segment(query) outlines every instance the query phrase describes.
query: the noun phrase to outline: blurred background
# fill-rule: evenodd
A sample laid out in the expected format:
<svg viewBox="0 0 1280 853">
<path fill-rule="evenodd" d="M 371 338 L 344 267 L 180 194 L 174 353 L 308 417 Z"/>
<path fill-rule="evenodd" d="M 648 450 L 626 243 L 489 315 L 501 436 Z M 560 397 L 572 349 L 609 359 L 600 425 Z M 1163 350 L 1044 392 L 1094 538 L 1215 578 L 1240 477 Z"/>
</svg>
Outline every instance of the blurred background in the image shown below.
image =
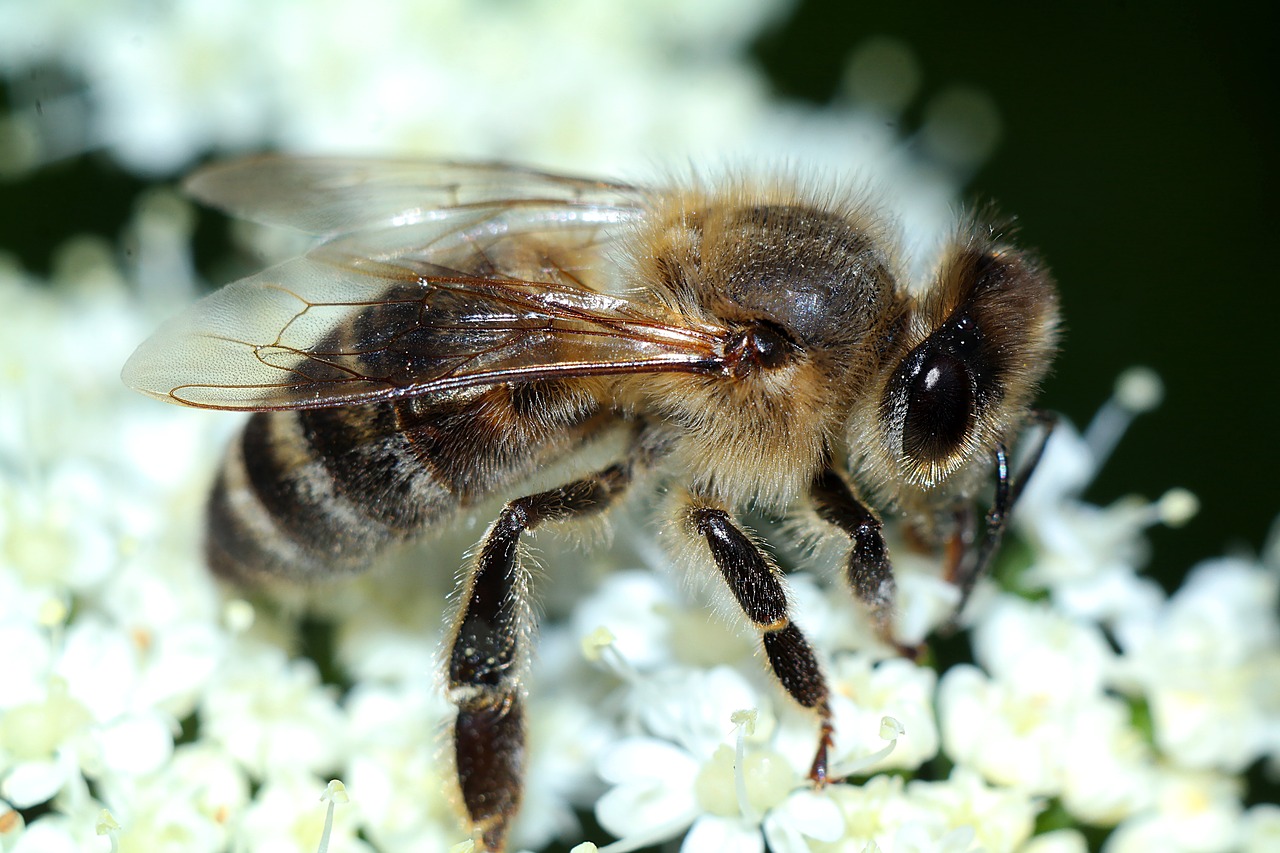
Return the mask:
<svg viewBox="0 0 1280 853">
<path fill-rule="evenodd" d="M 1276 66 L 1272 29 L 1215 3 L 1189 13 L 1176 4 L 1095 3 L 1074 5 L 1069 15 L 946 2 L 851 4 L 828 0 L 803 0 L 771 7 L 765 23 L 726 23 L 725 51 L 742 51 L 775 97 L 798 105 L 881 99 L 885 124 L 910 147 L 927 141 L 928 125 L 949 98 L 967 106 L 981 165 L 962 168 L 968 202 L 992 201 L 1017 219 L 1024 243 L 1040 249 L 1061 282 L 1067 321 L 1065 348 L 1042 399 L 1082 426 L 1108 395 L 1118 374 L 1131 365 L 1150 365 L 1164 378 L 1167 394 L 1162 409 L 1138 420 L 1088 495 L 1101 504 L 1135 491 L 1153 499 L 1171 486 L 1186 486 L 1201 498 L 1201 513 L 1181 530 L 1154 529 L 1154 570 L 1170 587 L 1196 560 L 1231 550 L 1260 548 L 1280 506 L 1275 321 L 1280 304 L 1272 255 L 1276 218 Z M 155 183 L 170 183 L 205 155 L 255 146 L 222 125 L 203 149 L 198 140 L 173 157 L 148 160 L 119 147 L 44 138 L 38 164 L 6 169 L 0 180 L 0 248 L 36 275 L 47 275 L 56 249 L 68 235 L 90 232 L 117 241 L 140 194 Z M 40 127 L 46 111 L 82 96 L 84 80 L 47 48 L 57 28 L 19 32 L 21 3 L 5 3 L 0 20 L 11 24 L 3 58 L 9 85 L 0 91 L 0 111 L 23 118 L 22 127 Z M 204 271 L 227 250 L 226 227 L 212 213 L 201 212 L 196 259 Z M 10 155 L 25 143 L 12 124 L 2 139 Z M 855 70 L 879 57 L 880 82 Z M 508 138 L 500 151 L 518 153 L 519 144 Z M 688 26 L 715 27 L 717 22 L 693 21 Z"/>
</svg>

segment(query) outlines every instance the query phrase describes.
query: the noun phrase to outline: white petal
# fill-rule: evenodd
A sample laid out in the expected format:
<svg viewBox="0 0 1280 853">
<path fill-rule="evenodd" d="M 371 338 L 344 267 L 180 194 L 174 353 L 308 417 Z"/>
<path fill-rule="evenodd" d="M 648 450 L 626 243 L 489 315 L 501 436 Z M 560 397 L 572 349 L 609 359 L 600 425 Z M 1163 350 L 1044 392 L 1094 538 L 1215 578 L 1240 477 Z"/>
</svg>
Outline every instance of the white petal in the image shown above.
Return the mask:
<svg viewBox="0 0 1280 853">
<path fill-rule="evenodd" d="M 758 828 L 746 824 L 741 821 L 713 816 L 703 816 L 696 821 L 685 838 L 681 846 L 681 853 L 764 853 L 764 840 Z"/>
<path fill-rule="evenodd" d="M 59 816 L 41 818 L 28 825 L 11 849 L 11 853 L 83 853 L 85 848 L 78 839 L 73 836 L 68 825 L 69 819 Z"/>
<path fill-rule="evenodd" d="M 158 714 L 149 713 L 123 716 L 96 730 L 94 735 L 101 748 L 103 761 L 112 770 L 132 775 L 140 775 L 158 770 L 173 754 L 173 737 L 170 720 Z"/>
<path fill-rule="evenodd" d="M 787 823 L 800 829 L 804 835 L 822 841 L 832 842 L 839 839 L 844 832 L 844 821 L 839 808 L 829 796 L 810 790 L 800 790 L 793 794 L 782 804 L 771 812 L 770 818 L 777 823 Z"/>
<path fill-rule="evenodd" d="M 651 779 L 660 781 L 675 778 L 691 781 L 697 775 L 698 765 L 689 754 L 665 741 L 651 738 L 630 738 L 602 751 L 599 763 L 599 774 L 605 781 L 616 784 L 635 782 L 639 780 Z"/>
<path fill-rule="evenodd" d="M 20 762 L 9 769 L 0 785 L 0 794 L 17 809 L 29 808 L 52 799 L 67 781 L 67 770 L 55 760 Z"/>
<path fill-rule="evenodd" d="M 608 791 L 595 804 L 595 816 L 601 826 L 619 838 L 655 831 L 659 827 L 669 827 L 669 832 L 653 838 L 653 842 L 676 837 L 696 816 L 696 806 L 692 790 L 678 786 L 674 789 L 654 783 L 620 785 Z"/>
</svg>

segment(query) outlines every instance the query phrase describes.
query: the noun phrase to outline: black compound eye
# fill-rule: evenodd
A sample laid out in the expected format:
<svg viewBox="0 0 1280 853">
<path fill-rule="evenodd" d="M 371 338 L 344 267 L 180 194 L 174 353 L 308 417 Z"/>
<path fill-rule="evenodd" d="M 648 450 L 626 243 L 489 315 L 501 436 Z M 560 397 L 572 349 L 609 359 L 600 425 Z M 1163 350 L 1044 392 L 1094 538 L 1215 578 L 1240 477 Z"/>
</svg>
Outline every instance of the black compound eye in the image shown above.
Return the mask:
<svg viewBox="0 0 1280 853">
<path fill-rule="evenodd" d="M 971 430 L 975 412 L 975 401 L 972 377 L 964 361 L 947 352 L 935 352 L 926 355 L 907 387 L 907 407 L 902 436 L 903 450 L 907 455 L 919 461 L 940 461 L 950 456 L 961 447 Z"/>
</svg>

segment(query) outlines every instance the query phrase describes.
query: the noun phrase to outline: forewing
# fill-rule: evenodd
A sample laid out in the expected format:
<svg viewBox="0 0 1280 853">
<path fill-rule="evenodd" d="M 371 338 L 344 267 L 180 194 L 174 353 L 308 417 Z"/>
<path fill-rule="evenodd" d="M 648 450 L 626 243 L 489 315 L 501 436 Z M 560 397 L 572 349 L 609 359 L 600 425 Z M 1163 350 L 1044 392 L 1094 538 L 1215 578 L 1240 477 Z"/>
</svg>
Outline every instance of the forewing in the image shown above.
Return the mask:
<svg viewBox="0 0 1280 853">
<path fill-rule="evenodd" d="M 322 245 L 309 254 L 230 285 L 202 300 L 143 344 L 125 366 L 124 381 L 139 390 L 168 401 L 202 407 L 253 410 L 324 407 L 387 399 L 494 382 L 648 371 L 709 369 L 723 351 L 723 329 L 693 325 L 655 306 L 637 303 L 609 292 L 613 270 L 609 250 L 620 231 L 639 211 L 598 205 L 511 205 L 473 206 L 416 224 L 346 236 Z"/>
<path fill-rule="evenodd" d="M 641 194 L 630 185 L 551 174 L 502 163 L 458 163 L 438 161 L 346 158 L 317 158 L 268 155 L 216 164 L 197 171 L 186 181 L 186 190 L 204 202 L 249 220 L 290 227 L 323 236 L 424 222 L 449 216 L 452 212 L 502 203 L 513 206 L 554 203 L 570 207 L 588 206 L 635 207 Z"/>
</svg>

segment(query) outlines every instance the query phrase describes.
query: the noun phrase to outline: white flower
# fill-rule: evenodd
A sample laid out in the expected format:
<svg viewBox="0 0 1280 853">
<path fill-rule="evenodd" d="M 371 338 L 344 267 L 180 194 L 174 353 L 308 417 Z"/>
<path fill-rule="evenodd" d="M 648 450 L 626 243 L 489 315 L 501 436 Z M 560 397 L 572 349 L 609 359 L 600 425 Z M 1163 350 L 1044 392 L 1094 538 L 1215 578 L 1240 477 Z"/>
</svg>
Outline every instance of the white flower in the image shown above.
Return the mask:
<svg viewBox="0 0 1280 853">
<path fill-rule="evenodd" d="M 1105 734 L 1082 723 L 1094 719 L 1113 720 L 1120 709 L 1107 710 L 1115 702 L 1102 694 L 1113 656 L 1097 626 L 1053 612 L 1048 606 L 1002 595 L 981 615 L 975 630 L 975 655 L 990 675 L 970 665 L 955 666 L 944 674 L 939 689 L 939 711 L 944 744 L 950 757 L 981 772 L 989 780 L 1043 794 L 1059 793 L 1082 744 Z"/>
<path fill-rule="evenodd" d="M 904 731 L 896 740 L 895 747 L 886 757 L 868 767 L 857 767 L 858 776 L 894 768 L 913 770 L 938 755 L 939 733 L 933 710 L 937 677 L 935 671 L 898 657 L 874 663 L 865 655 L 850 654 L 837 657 L 830 670 L 829 677 L 833 693 L 831 702 L 836 731 L 836 743 L 832 758 L 832 776 L 840 777 L 848 765 L 855 765 L 884 746 L 879 734 L 879 721 L 886 716 L 894 718 Z"/>
<path fill-rule="evenodd" d="M 305 659 L 289 660 L 281 649 L 245 638 L 230 652 L 219 669 L 209 680 L 200 704 L 201 736 L 221 746 L 255 776 L 262 779 L 272 774 L 302 771 L 321 773 L 340 765 L 346 754 L 343 719 L 331 689 L 320 683 L 315 663 Z"/>
<path fill-rule="evenodd" d="M 912 812 L 905 826 L 908 833 L 931 825 L 935 833 L 945 832 L 940 839 L 971 837 L 983 848 L 992 853 L 1015 850 L 1031 835 L 1035 817 L 1041 805 L 1024 790 L 989 786 L 976 774 L 957 767 L 947 781 L 939 782 L 911 781 L 906 786 L 907 799 Z M 886 852 L 898 848 L 885 847 Z"/>
<path fill-rule="evenodd" d="M 1019 853 L 1087 853 L 1088 849 L 1087 839 L 1076 829 L 1061 829 L 1037 835 L 1031 839 L 1019 849 Z"/>
<path fill-rule="evenodd" d="M 225 754 L 205 745 L 186 745 L 178 749 L 171 762 L 159 771 L 144 777 L 109 780 L 102 794 L 119 826 L 119 840 L 124 850 L 181 850 L 185 853 L 215 853 L 227 847 L 230 822 L 241 812 L 248 801 L 248 781 L 243 771 Z"/>
<path fill-rule="evenodd" d="M 816 791 L 800 788 L 768 812 L 763 821 L 764 836 L 771 853 L 806 853 L 813 849 L 809 841 L 834 842 L 843 837 L 845 828 L 843 817 L 838 806 L 828 791 Z"/>
<path fill-rule="evenodd" d="M 380 570 L 345 583 L 341 595 L 320 593 L 310 597 L 311 609 L 336 619 L 335 632 L 336 655 L 346 674 L 355 679 L 381 683 L 407 684 L 433 681 L 439 665 L 439 650 L 450 613 L 441 590 L 451 583 L 455 567 L 450 564 L 456 555 L 440 558 L 433 554 L 428 557 L 419 556 L 418 565 L 393 567 L 400 571 Z M 442 565 L 426 565 L 425 570 L 439 575 L 439 583 L 424 582 L 422 562 L 435 561 Z"/>
<path fill-rule="evenodd" d="M 354 801 L 348 810 L 355 810 L 370 839 L 382 853 L 428 849 L 445 850 L 464 835 L 444 793 L 451 789 L 450 763 L 442 754 L 444 746 L 439 740 L 452 709 L 429 680 L 423 678 L 417 685 L 401 687 L 371 684 L 356 687 L 345 702 L 348 716 L 350 751 L 343 777 Z"/>
<path fill-rule="evenodd" d="M 512 829 L 512 846 L 540 850 L 556 839 L 580 835 L 579 824 L 572 807 L 576 805 L 590 808 L 600 794 L 599 778 L 595 771 L 602 751 L 618 738 L 613 719 L 594 703 L 585 701 L 590 692 L 575 690 L 576 684 L 565 685 L 556 690 L 546 681 L 535 680 L 530 684 L 529 720 L 526 785 L 521 812 Z"/>
<path fill-rule="evenodd" d="M 27 808 L 49 800 L 78 775 L 80 760 L 89 753 L 88 736 L 93 719 L 90 710 L 69 694 L 66 683 L 55 677 L 47 682 L 45 693 L 39 700 L 6 709 L 0 720 L 0 760 L 4 769 L 0 782 L 0 796 L 19 808 Z"/>
<path fill-rule="evenodd" d="M 1242 809 L 1239 796 L 1241 786 L 1238 780 L 1215 773 L 1167 769 L 1156 777 L 1154 807 L 1125 821 L 1108 837 L 1103 853 L 1133 853 L 1156 850 L 1178 853 L 1225 853 L 1239 849 L 1242 825 Z"/>
<path fill-rule="evenodd" d="M 1057 791 L 1060 775 L 1061 750 L 1065 737 L 1059 708 L 1043 702 L 1041 697 L 1022 693 L 1015 686 L 992 680 L 976 667 L 969 665 L 951 667 L 943 676 L 938 689 L 939 718 L 945 752 L 957 762 L 977 770 L 993 782 L 1047 794 Z"/>
<path fill-rule="evenodd" d="M 662 583 L 652 571 L 617 571 L 608 576 L 591 596 L 585 598 L 574 608 L 573 619 L 575 632 L 580 642 L 602 626 L 611 634 L 611 643 L 618 654 L 637 670 L 647 671 L 676 659 L 677 655 L 688 652 L 679 648 L 682 635 L 676 637 L 677 620 L 681 611 L 689 609 L 688 604 L 670 584 Z M 689 651 L 697 652 L 705 646 L 695 642 Z"/>
<path fill-rule="evenodd" d="M 1152 750 L 1143 735 L 1132 725 L 1130 710 L 1125 704 L 1111 696 L 1076 709 L 1066 730 L 1061 750 L 1061 780 L 1060 795 L 1063 806 L 1075 817 L 1094 826 L 1110 826 L 1150 805 L 1159 770 Z"/>
<path fill-rule="evenodd" d="M 904 853 L 908 851 L 968 851 L 979 847 L 992 853 L 1016 850 L 1030 835 L 1039 805 L 1023 791 L 988 786 L 974 773 L 957 768 L 948 780 L 939 782 L 914 781 L 906 784 L 898 777 L 876 777 L 860 786 L 838 785 L 831 788 L 831 796 L 839 804 L 847 825 L 845 850 L 879 850 L 885 853 Z"/>
<path fill-rule="evenodd" d="M 1113 664 L 1114 657 L 1101 630 L 1094 624 L 1054 612 L 1046 603 L 1034 603 L 1009 595 L 1001 595 L 993 601 L 973 630 L 973 649 L 976 660 L 996 679 L 1024 694 L 1037 696 L 1046 704 L 1087 700 L 1099 693 Z"/>
<path fill-rule="evenodd" d="M 1241 850 L 1245 853 L 1267 853 L 1280 847 L 1280 805 L 1264 803 L 1250 808 L 1243 817 L 1241 828 Z"/>
<path fill-rule="evenodd" d="M 25 827 L 11 845 L 5 847 L 6 853 L 82 853 L 93 848 L 88 845 L 101 843 L 92 833 L 74 825 L 71 820 L 61 815 L 49 815 Z"/>
<path fill-rule="evenodd" d="M 257 793 L 252 803 L 239 819 L 233 829 L 234 844 L 265 853 L 315 853 L 325 828 L 325 816 L 329 800 L 322 798 L 326 791 L 326 785 L 316 777 L 293 773 L 269 779 Z M 351 803 L 336 807 L 327 849 L 333 853 L 373 853 L 373 847 L 357 837 L 358 828 L 356 812 L 351 806 L 359 802 L 358 795 L 352 794 Z"/>
<path fill-rule="evenodd" d="M 774 721 L 767 701 L 733 670 L 720 667 L 709 671 L 676 670 L 636 688 L 654 698 L 639 710 L 648 735 L 625 739 L 601 753 L 599 773 L 613 787 L 596 803 L 596 815 L 602 826 L 619 837 L 639 836 L 653 843 L 677 836 L 689 827 L 683 850 L 707 849 L 699 844 L 724 845 L 730 837 L 761 850 L 760 815 L 781 802 L 801 778 L 790 761 L 766 746 Z M 750 709 L 756 711 L 755 742 L 765 748 L 749 750 L 741 771 L 748 803 L 742 804 L 735 771 L 733 714 Z"/>
<path fill-rule="evenodd" d="M 639 572 L 546 577 L 548 622 L 530 676 L 526 807 L 511 837 L 538 848 L 577 831 L 573 809 L 589 808 L 626 843 L 684 837 L 684 850 L 1080 851 L 1085 842 L 1073 829 L 1030 838 L 1042 794 L 1082 824 L 1118 825 L 1107 850 L 1270 850 L 1280 832 L 1275 806 L 1241 807 L 1245 769 L 1280 756 L 1280 632 L 1275 568 L 1239 559 L 1206 563 L 1170 598 L 1141 574 L 1147 526 L 1185 519 L 1194 503 L 1184 492 L 1097 508 L 1080 497 L 1133 416 L 1158 402 L 1151 375 L 1130 373 L 1084 435 L 1061 423 L 1014 517 L 1033 564 L 1015 583 L 1047 599 L 1029 604 L 983 586 L 973 603 L 974 660 L 941 674 L 891 655 L 841 584 L 798 573 L 788 580 L 795 615 L 828 674 L 836 733 L 831 767 L 898 771 L 815 791 L 806 777 L 817 741 L 816 719 L 787 700 L 761 658 L 755 631 L 729 629 L 667 578 Z M 342 772 L 352 801 L 336 811 L 331 850 L 444 850 L 464 835 L 446 799 L 453 786 L 442 736 L 452 712 L 436 685 L 450 578 L 485 523 L 402 558 L 399 570 L 295 598 L 331 624 L 337 666 L 352 686 L 346 695 L 320 681 L 318 663 L 292 651 L 296 631 L 287 618 L 258 613 L 256 626 L 220 624 L 219 593 L 199 562 L 200 511 L 217 455 L 239 420 L 165 408 L 123 390 L 117 369 L 155 318 L 193 295 L 190 206 L 161 191 L 141 201 L 123 251 L 99 238 L 71 238 L 57 251 L 50 282 L 39 282 L 0 255 L 0 392 L 0 641 L 7 658 L 0 706 L 0 849 L 33 853 L 109 849 L 314 851 L 324 829 L 327 774 Z M 640 179 L 651 162 L 803 162 L 837 177 L 854 169 L 876 174 L 905 225 L 907 246 L 928 246 L 949 222 L 956 181 L 920 167 L 884 115 L 776 103 L 743 51 L 784 0 L 603 4 L 590 0 L 526 4 L 294 2 L 0 0 L 0 65 L 17 108 L 0 130 L 31 145 L 9 170 L 99 148 L 139 174 L 170 173 L 211 151 L 267 148 L 509 157 L 555 168 Z M 895 626 L 899 641 L 915 645 L 950 615 L 956 591 L 940 579 L 938 561 L 898 545 L 889 526 L 900 591 Z M 42 87 L 28 78 L 43 66 L 84 82 L 84 90 L 40 101 L 41 123 L 23 117 Z M 621 524 L 620 546 L 652 540 Z M 1149 708 L 1153 745 L 1134 721 Z M 898 735 L 885 755 L 881 718 Z M 816 559 L 838 576 L 839 554 Z M 954 762 L 946 781 L 927 775 Z"/>
<path fill-rule="evenodd" d="M 1120 617 L 1155 609 L 1163 596 L 1155 581 L 1137 575 L 1148 550 L 1141 532 L 1155 523 L 1180 524 L 1195 513 L 1195 499 L 1183 490 L 1172 490 L 1154 504 L 1135 498 L 1124 498 L 1103 508 L 1085 502 L 1080 498 L 1135 416 L 1156 407 L 1161 393 L 1159 379 L 1151 371 L 1134 367 L 1119 378 L 1113 398 L 1105 404 L 1082 435 L 1070 422 L 1058 421 L 1037 470 L 1022 495 L 1014 518 L 1015 527 L 1034 544 L 1035 562 L 1018 580 L 1032 590 L 1048 589 L 1057 607 L 1072 615 L 1092 619 L 1108 626 Z"/>
<path fill-rule="evenodd" d="M 1239 772 L 1261 757 L 1280 755 L 1280 621 L 1276 608 L 1280 590 L 1280 574 L 1239 558 L 1207 561 L 1194 569 L 1184 584 L 1158 612 L 1126 620 L 1117 633 L 1126 654 L 1125 683 L 1138 687 L 1150 705 L 1156 744 L 1164 754 L 1184 767 Z"/>
</svg>

